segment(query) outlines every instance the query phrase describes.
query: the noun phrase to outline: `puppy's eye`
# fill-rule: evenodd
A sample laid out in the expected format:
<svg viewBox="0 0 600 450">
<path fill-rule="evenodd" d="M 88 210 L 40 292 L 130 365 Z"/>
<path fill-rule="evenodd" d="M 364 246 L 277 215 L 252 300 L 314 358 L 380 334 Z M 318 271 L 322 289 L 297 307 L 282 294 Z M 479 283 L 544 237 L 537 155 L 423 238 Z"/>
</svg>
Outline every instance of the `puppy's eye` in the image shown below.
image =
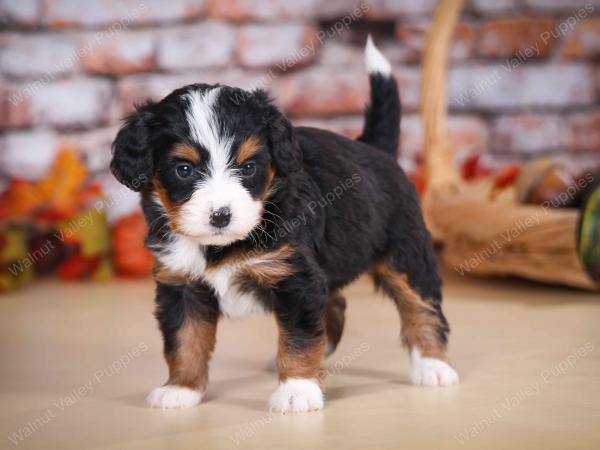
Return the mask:
<svg viewBox="0 0 600 450">
<path fill-rule="evenodd" d="M 179 164 L 176 168 L 176 172 L 179 177 L 183 179 L 188 178 L 193 174 L 193 167 L 189 164 L 185 163 L 183 164 Z"/>
<path fill-rule="evenodd" d="M 250 177 L 254 175 L 256 171 L 256 166 L 254 162 L 250 161 L 251 162 L 247 162 L 242 166 L 241 171 L 242 176 L 246 177 Z"/>
</svg>

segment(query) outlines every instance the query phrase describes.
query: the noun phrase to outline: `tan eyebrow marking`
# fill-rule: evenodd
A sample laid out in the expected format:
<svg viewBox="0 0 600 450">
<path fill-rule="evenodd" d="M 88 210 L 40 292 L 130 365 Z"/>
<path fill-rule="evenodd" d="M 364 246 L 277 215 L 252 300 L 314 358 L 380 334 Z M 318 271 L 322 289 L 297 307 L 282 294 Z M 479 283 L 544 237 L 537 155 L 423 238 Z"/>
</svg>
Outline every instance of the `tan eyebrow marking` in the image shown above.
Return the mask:
<svg viewBox="0 0 600 450">
<path fill-rule="evenodd" d="M 172 156 L 189 161 L 189 162 L 196 163 L 200 162 L 200 156 L 198 152 L 192 145 L 180 143 L 173 148 L 172 152 Z"/>
<path fill-rule="evenodd" d="M 267 181 L 264 188 L 263 192 L 260 197 L 262 201 L 266 200 L 266 199 L 269 194 L 270 189 L 273 183 L 273 181 L 275 174 L 275 170 L 273 164 L 269 165 Z"/>
<path fill-rule="evenodd" d="M 242 142 L 238 148 L 236 158 L 236 162 L 241 165 L 242 163 L 258 153 L 260 151 L 261 147 L 259 140 L 253 136 Z"/>
</svg>

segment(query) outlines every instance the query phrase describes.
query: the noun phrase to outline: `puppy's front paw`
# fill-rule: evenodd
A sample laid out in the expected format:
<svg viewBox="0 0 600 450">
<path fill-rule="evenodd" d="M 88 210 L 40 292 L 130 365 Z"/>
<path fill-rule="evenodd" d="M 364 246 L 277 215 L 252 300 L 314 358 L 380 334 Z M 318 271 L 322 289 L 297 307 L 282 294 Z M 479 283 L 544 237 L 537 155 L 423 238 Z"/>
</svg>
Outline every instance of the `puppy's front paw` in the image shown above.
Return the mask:
<svg viewBox="0 0 600 450">
<path fill-rule="evenodd" d="M 315 411 L 323 408 L 324 402 L 323 395 L 319 385 L 315 379 L 295 378 L 290 378 L 280 384 L 276 391 L 272 395 L 269 402 L 270 410 L 278 411 L 283 413 L 290 412 L 296 413 L 301 412 Z"/>
<path fill-rule="evenodd" d="M 202 395 L 201 391 L 194 390 L 186 387 L 174 385 L 167 385 L 156 388 L 151 391 L 146 400 L 149 405 L 154 408 L 167 409 L 186 408 L 198 405 L 201 401 Z"/>
<path fill-rule="evenodd" d="M 410 377 L 413 384 L 427 386 L 451 386 L 459 383 L 459 377 L 456 371 L 447 363 L 439 359 L 424 357 L 421 356 L 419 350 L 413 350 L 412 355 L 412 367 Z"/>
</svg>

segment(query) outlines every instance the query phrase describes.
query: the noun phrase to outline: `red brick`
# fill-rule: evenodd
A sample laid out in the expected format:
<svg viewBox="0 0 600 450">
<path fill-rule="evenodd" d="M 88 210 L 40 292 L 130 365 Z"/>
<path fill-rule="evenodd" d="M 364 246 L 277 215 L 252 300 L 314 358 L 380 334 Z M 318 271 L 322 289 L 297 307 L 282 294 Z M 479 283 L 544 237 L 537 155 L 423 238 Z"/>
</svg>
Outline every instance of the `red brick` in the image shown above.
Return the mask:
<svg viewBox="0 0 600 450">
<path fill-rule="evenodd" d="M 392 64 L 415 63 L 420 61 L 420 55 L 416 54 L 413 49 L 401 42 L 400 43 L 395 39 L 391 39 L 387 40 L 381 40 L 376 42 L 377 46 L 385 56 Z M 364 65 L 364 42 L 361 42 L 357 48 L 361 55 L 362 64 Z"/>
<path fill-rule="evenodd" d="M 581 9 L 586 10 L 597 10 L 600 5 L 600 0 L 567 0 L 569 1 L 561 0 L 523 0 L 524 6 L 535 10 L 555 12 L 574 13 Z"/>
<path fill-rule="evenodd" d="M 29 27 L 34 27 L 39 25 L 41 17 L 41 0 L 0 0 L 0 24 L 5 24 L 10 26 Z"/>
<path fill-rule="evenodd" d="M 0 82 L 0 129 L 17 128 L 27 126 L 31 124 L 31 116 L 29 110 L 29 98 L 33 93 L 25 93 L 20 86 L 5 84 Z"/>
<path fill-rule="evenodd" d="M 53 79 L 58 76 L 72 73 L 78 69 L 79 63 L 76 40 L 70 35 L 43 34 L 37 35 L 25 35 L 12 33 L 5 36 L 3 46 L 0 50 L 0 73 L 10 77 L 16 77 L 31 78 L 36 77 Z"/>
<path fill-rule="evenodd" d="M 62 146 L 67 146 L 76 150 L 89 170 L 93 172 L 103 172 L 108 171 L 111 155 L 111 145 L 118 131 L 119 125 L 108 127 L 95 129 L 88 131 L 62 134 L 57 137 Z"/>
<path fill-rule="evenodd" d="M 290 116 L 330 116 L 360 112 L 364 107 L 368 92 L 368 80 L 364 72 L 352 71 L 348 70 L 343 72 L 325 70 L 318 68 L 311 68 L 297 75 L 287 76 L 275 84 L 275 99 Z"/>
<path fill-rule="evenodd" d="M 560 149 L 563 140 L 561 134 L 565 132 L 561 127 L 561 123 L 557 115 L 523 113 L 506 116 L 502 116 L 494 122 L 492 128 L 491 151 L 497 153 L 541 154 L 547 153 Z"/>
<path fill-rule="evenodd" d="M 433 12 L 437 3 L 437 0 L 421 0 L 417 1 L 413 0 L 372 0 L 368 3 L 369 7 L 367 14 L 368 18 L 388 20 L 397 17 L 418 16 L 431 15 Z"/>
<path fill-rule="evenodd" d="M 144 23 L 161 23 L 183 21 L 189 21 L 204 16 L 207 10 L 208 0 L 168 0 L 166 3 L 165 0 L 130 0 L 141 9 L 142 5 L 148 6 L 141 13 L 140 21 Z"/>
<path fill-rule="evenodd" d="M 305 0 L 301 1 L 281 0 L 211 0 L 208 13 L 214 17 L 237 21 L 294 19 L 329 18 L 336 18 L 351 13 L 356 10 L 360 2 L 356 0 Z"/>
<path fill-rule="evenodd" d="M 600 56 L 600 18 L 596 17 L 585 20 L 577 25 L 574 30 L 566 35 L 564 44 L 561 50 L 561 55 L 567 58 L 596 58 Z"/>
<path fill-rule="evenodd" d="M 314 59 L 321 43 L 316 39 L 316 28 L 299 24 L 287 24 L 285 25 L 248 25 L 241 28 L 237 37 L 237 57 L 242 66 L 249 67 L 267 67 L 274 66 L 283 71 L 299 67 Z"/>
<path fill-rule="evenodd" d="M 268 89 L 272 79 L 266 76 L 248 73 L 237 70 L 208 71 L 170 75 L 155 74 L 127 76 L 117 83 L 117 88 L 122 110 L 126 113 L 132 111 L 135 104 L 139 104 L 149 100 L 157 101 L 176 89 L 192 83 L 207 83 L 212 84 L 218 82 L 222 84 L 246 89 L 263 88 Z"/>
<path fill-rule="evenodd" d="M 358 45 L 354 45 L 342 42 L 336 38 L 329 40 L 325 40 L 318 55 L 318 60 L 320 65 L 333 66 L 347 66 L 355 68 L 364 68 L 364 42 Z M 419 56 L 411 49 L 406 45 L 399 43 L 395 40 L 383 40 L 375 42 L 377 46 L 385 56 L 392 64 L 401 63 L 413 63 L 418 62 Z"/>
<path fill-rule="evenodd" d="M 536 64 L 520 62 L 517 67 L 512 68 L 510 59 L 498 64 L 481 66 L 477 65 L 450 68 L 449 81 L 449 101 L 452 108 L 466 110 L 480 110 L 494 112 L 500 110 L 539 107 L 559 109 L 580 105 L 590 105 L 595 103 L 595 84 L 593 68 L 582 64 Z"/>
<path fill-rule="evenodd" d="M 157 101 L 161 99 L 173 90 L 188 84 L 202 81 L 201 77 L 197 74 L 164 75 L 152 74 L 125 77 L 117 83 L 117 88 L 122 110 L 127 113 L 133 110 L 134 105 L 143 103 L 147 100 Z"/>
<path fill-rule="evenodd" d="M 58 149 L 58 142 L 54 133 L 46 130 L 37 130 L 35 131 L 21 131 L 8 133 L 0 138 L 2 151 L 0 154 L 0 166 L 2 167 L 3 173 L 9 176 L 23 178 L 29 180 L 36 180 L 42 178 L 49 170 L 54 160 L 55 155 Z"/>
<path fill-rule="evenodd" d="M 450 148 L 454 151 L 456 158 L 460 159 L 472 154 L 481 154 L 485 152 L 488 144 L 488 129 L 485 121 L 478 117 L 458 115 L 460 116 L 449 116 L 447 124 Z M 420 117 L 416 115 L 407 115 L 401 119 L 401 148 L 400 152 L 403 161 L 410 160 L 417 160 L 422 158 L 423 146 L 423 132 L 422 123 Z"/>
<path fill-rule="evenodd" d="M 472 9 L 476 12 L 486 14 L 492 14 L 507 13 L 515 11 L 519 6 L 519 0 L 471 0 Z"/>
<path fill-rule="evenodd" d="M 398 82 L 403 110 L 412 111 L 419 109 L 421 87 L 420 68 L 406 67 L 399 67 L 394 70 L 394 74 Z"/>
<path fill-rule="evenodd" d="M 448 120 L 448 130 L 450 146 L 455 153 L 456 157 L 460 159 L 473 154 L 482 154 L 486 152 L 489 145 L 489 132 L 487 123 L 479 117 L 469 116 L 450 116 Z"/>
<path fill-rule="evenodd" d="M 403 161 L 415 161 L 420 158 L 423 150 L 423 131 L 421 119 L 418 115 L 412 114 L 410 115 L 403 115 L 401 119 L 400 152 Z"/>
<path fill-rule="evenodd" d="M 361 68 L 352 68 L 342 71 L 327 67 L 316 67 L 283 77 L 274 84 L 275 98 L 287 113 L 293 116 L 319 116 L 323 117 L 346 114 L 361 113 L 368 98 L 369 86 L 365 71 Z M 403 68 L 397 71 L 397 75 L 403 97 L 403 106 L 407 109 L 413 109 L 417 106 L 419 93 L 419 75 L 416 69 Z"/>
<path fill-rule="evenodd" d="M 412 61 L 418 61 L 421 59 L 424 48 L 425 35 L 430 25 L 429 21 L 412 22 L 400 21 L 396 27 L 396 37 L 400 42 L 413 56 Z M 455 61 L 468 59 L 472 55 L 473 51 L 474 38 L 475 36 L 473 26 L 468 23 L 462 22 L 457 25 L 454 34 L 450 50 L 450 59 Z"/>
<path fill-rule="evenodd" d="M 101 185 L 103 193 L 106 199 L 103 206 L 109 223 L 114 224 L 124 217 L 137 212 L 141 212 L 139 194 L 130 190 L 116 180 L 116 178 L 110 173 L 99 174 L 97 178 Z"/>
<path fill-rule="evenodd" d="M 164 30 L 159 37 L 157 59 L 160 68 L 166 70 L 177 70 L 193 68 L 218 67 L 224 67 L 230 64 L 232 59 L 235 41 L 235 36 L 232 28 L 223 24 L 211 22 L 205 22 L 197 25 Z"/>
<path fill-rule="evenodd" d="M 343 67 L 349 66 L 356 68 L 364 67 L 364 49 L 359 46 L 355 46 L 342 43 L 336 40 L 326 40 L 322 46 L 319 55 L 319 65 Z M 378 44 L 378 46 L 390 60 L 388 52 Z"/>
<path fill-rule="evenodd" d="M 9 122 L 9 110 L 10 104 L 8 99 L 9 93 L 9 88 L 7 84 L 0 78 L 0 128 L 4 128 Z"/>
<path fill-rule="evenodd" d="M 104 40 L 98 40 L 96 36 L 90 35 L 83 39 L 81 49 L 86 52 L 82 60 L 82 66 L 88 73 L 97 74 L 123 74 L 148 71 L 156 69 L 155 44 L 155 34 L 147 32 L 126 32 Z"/>
<path fill-rule="evenodd" d="M 204 12 L 206 2 L 202 0 L 170 0 L 166 2 L 162 0 L 88 0 L 84 1 L 76 0 L 46 0 L 45 21 L 50 27 L 60 28 L 67 27 L 99 27 L 106 26 L 117 31 L 121 31 L 132 26 L 151 23 L 158 23 L 187 20 L 199 17 Z"/>
<path fill-rule="evenodd" d="M 600 65 L 596 65 L 595 70 L 594 68 L 595 74 L 595 80 L 596 98 L 599 99 L 600 99 Z"/>
<path fill-rule="evenodd" d="M 109 120 L 112 92 L 111 84 L 108 80 L 76 78 L 54 82 L 44 86 L 30 98 L 32 122 L 39 125 L 48 125 L 60 128 L 81 128 L 104 124 Z"/>
<path fill-rule="evenodd" d="M 527 58 L 531 59 L 547 56 L 557 41 L 552 38 L 543 39 L 543 36 L 551 36 L 555 23 L 554 19 L 547 17 L 522 17 L 488 20 L 481 25 L 478 38 L 477 51 L 479 56 L 494 58 L 505 57 L 510 57 L 526 51 Z"/>
<path fill-rule="evenodd" d="M 572 150 L 584 152 L 587 151 L 600 153 L 600 111 L 595 111 L 569 114 L 565 119 L 567 129 L 565 142 L 567 147 Z"/>
<path fill-rule="evenodd" d="M 586 174 L 591 172 L 596 173 L 600 170 L 600 159 L 597 154 L 587 154 L 570 155 L 563 155 L 558 158 L 566 167 L 570 169 L 571 173 Z"/>
</svg>

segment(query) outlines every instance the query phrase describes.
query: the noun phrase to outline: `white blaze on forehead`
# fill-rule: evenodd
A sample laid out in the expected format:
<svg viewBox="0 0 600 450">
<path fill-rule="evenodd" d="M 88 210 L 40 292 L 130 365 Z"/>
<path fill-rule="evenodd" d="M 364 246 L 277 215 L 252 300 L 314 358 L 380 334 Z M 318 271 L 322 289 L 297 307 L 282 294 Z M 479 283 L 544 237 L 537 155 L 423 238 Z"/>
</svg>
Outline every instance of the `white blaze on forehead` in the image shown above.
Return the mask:
<svg viewBox="0 0 600 450">
<path fill-rule="evenodd" d="M 208 151 L 210 156 L 209 160 L 211 174 L 223 173 L 226 172 L 231 161 L 231 148 L 233 141 L 233 137 L 226 134 L 227 132 L 224 128 L 220 130 L 219 118 L 215 110 L 215 105 L 222 88 L 214 88 L 214 89 L 203 91 L 194 91 L 186 95 L 189 103 L 189 107 L 186 116 L 191 133 L 193 138 Z"/>
</svg>

